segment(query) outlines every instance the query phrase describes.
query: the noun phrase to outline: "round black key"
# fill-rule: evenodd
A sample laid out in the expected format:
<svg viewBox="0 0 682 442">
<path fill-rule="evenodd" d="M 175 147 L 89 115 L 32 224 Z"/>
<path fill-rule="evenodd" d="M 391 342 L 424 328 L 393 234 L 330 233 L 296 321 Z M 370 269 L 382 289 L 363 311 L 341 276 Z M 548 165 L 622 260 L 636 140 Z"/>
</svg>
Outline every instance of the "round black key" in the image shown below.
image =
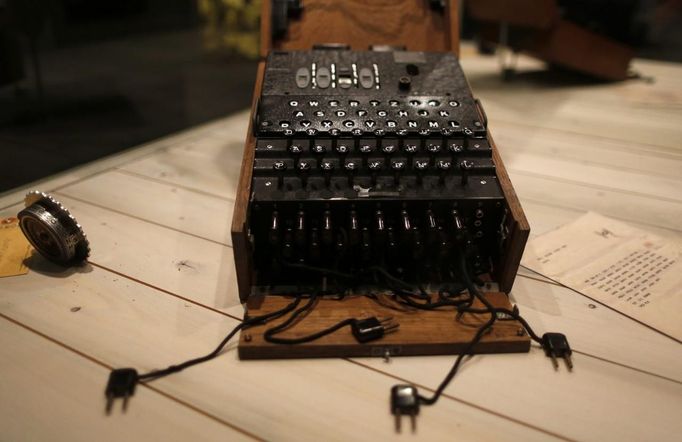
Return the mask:
<svg viewBox="0 0 682 442">
<path fill-rule="evenodd" d="M 284 183 L 284 176 L 283 172 L 287 169 L 287 164 L 283 161 L 277 161 L 273 163 L 273 170 L 279 172 L 277 179 L 278 179 L 278 188 L 280 189 L 283 187 Z"/>
<path fill-rule="evenodd" d="M 300 161 L 297 165 L 298 172 L 300 176 L 301 182 L 301 184 L 303 188 L 307 187 L 307 183 L 308 177 L 311 167 L 310 163 L 306 161 Z"/>
<path fill-rule="evenodd" d="M 398 187 L 400 183 L 400 176 L 401 172 L 405 169 L 405 162 L 401 161 L 393 161 L 391 164 L 391 169 L 393 170 L 394 174 L 394 187 Z"/>
<path fill-rule="evenodd" d="M 419 171 L 425 171 L 429 166 L 429 161 L 417 160 L 414 164 L 415 168 Z"/>
<path fill-rule="evenodd" d="M 439 181 L 440 185 L 444 185 L 447 174 L 447 172 L 451 169 L 452 165 L 453 164 L 449 161 L 443 160 L 439 160 L 436 165 L 440 172 Z"/>
<path fill-rule="evenodd" d="M 464 149 L 463 143 L 461 142 L 455 142 L 452 141 L 448 142 L 448 151 L 454 154 L 461 153 Z"/>
<path fill-rule="evenodd" d="M 377 179 L 379 171 L 383 168 L 383 164 L 382 161 L 378 160 L 373 160 L 368 163 L 368 168 L 370 169 L 372 186 L 376 186 L 377 182 Z"/>
<path fill-rule="evenodd" d="M 329 161 L 323 161 L 320 163 L 320 167 L 324 173 L 325 183 L 326 187 L 330 187 L 331 183 L 331 175 L 334 168 L 334 164 Z"/>
<path fill-rule="evenodd" d="M 417 152 L 418 150 L 418 144 L 416 143 L 405 143 L 404 147 L 404 151 L 409 154 L 413 154 Z"/>
<path fill-rule="evenodd" d="M 358 168 L 359 167 L 357 163 L 353 161 L 349 161 L 344 165 L 344 169 L 346 170 L 348 177 L 348 185 L 349 187 L 353 187 L 354 183 L 354 177 L 356 172 Z"/>
<path fill-rule="evenodd" d="M 312 149 L 313 153 L 318 154 L 324 154 L 326 151 L 325 145 L 315 144 Z"/>
<path fill-rule="evenodd" d="M 297 144 L 292 144 L 289 148 L 290 153 L 294 155 L 300 155 L 302 152 L 302 148 Z"/>
<path fill-rule="evenodd" d="M 368 163 L 368 168 L 373 171 L 375 171 L 379 170 L 383 168 L 383 162 L 382 162 L 378 160 L 373 160 Z"/>
<path fill-rule="evenodd" d="M 432 154 L 436 154 L 440 152 L 441 148 L 440 144 L 438 143 L 428 143 L 427 146 L 427 151 Z"/>
<path fill-rule="evenodd" d="M 349 171 L 353 171 L 357 170 L 358 166 L 356 162 L 352 161 L 348 161 L 344 166 L 345 170 L 351 172 Z"/>
<path fill-rule="evenodd" d="M 350 152 L 350 148 L 348 144 L 343 144 L 339 143 L 336 147 L 337 154 L 338 153 L 344 155 L 349 153 Z"/>
<path fill-rule="evenodd" d="M 423 179 L 424 175 L 429 167 L 429 161 L 420 160 L 416 160 L 414 163 L 414 168 L 416 172 L 417 177 L 417 184 L 421 186 L 423 183 Z"/>
<path fill-rule="evenodd" d="M 361 144 L 359 149 L 361 153 L 366 154 L 372 153 L 374 150 L 374 146 L 370 144 Z"/>
<path fill-rule="evenodd" d="M 397 148 L 396 144 L 392 143 L 384 145 L 383 144 L 382 149 L 383 153 L 387 154 L 391 154 L 395 152 L 397 149 Z"/>
</svg>

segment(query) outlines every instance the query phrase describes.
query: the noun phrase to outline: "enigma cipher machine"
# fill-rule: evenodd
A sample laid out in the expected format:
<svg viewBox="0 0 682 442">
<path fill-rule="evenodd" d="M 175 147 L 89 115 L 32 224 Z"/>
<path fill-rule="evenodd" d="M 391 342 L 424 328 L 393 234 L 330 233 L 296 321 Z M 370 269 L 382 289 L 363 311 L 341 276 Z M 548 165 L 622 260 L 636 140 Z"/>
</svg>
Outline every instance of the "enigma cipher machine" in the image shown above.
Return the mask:
<svg viewBox="0 0 682 442">
<path fill-rule="evenodd" d="M 169 375 L 219 356 L 228 342 L 239 333 L 239 358 L 244 359 L 457 354 L 452 368 L 431 395 L 423 396 L 413 384 L 395 385 L 390 392 L 390 408 L 399 431 L 401 415 L 411 415 L 413 424 L 421 406 L 435 404 L 469 353 L 529 352 L 531 339 L 539 344 L 558 368 L 557 359 L 562 357 L 571 370 L 571 349 L 562 333 L 536 334 L 508 297 L 530 229 L 487 127 L 483 106 L 473 97 L 456 56 L 457 36 L 449 30 L 457 17 L 451 8 L 442 18 L 424 2 L 398 2 L 403 10 L 386 1 L 376 11 L 410 29 L 415 48 L 436 50 L 406 50 L 401 46 L 370 46 L 368 50 L 357 50 L 363 42 L 377 35 L 348 19 L 358 5 L 342 2 L 330 10 L 328 0 L 310 1 L 301 21 L 291 25 L 286 38 L 270 42 L 269 2 L 264 2 L 263 41 L 251 119 L 234 207 L 232 238 L 239 295 L 245 306 L 244 317 L 209 354 L 143 374 L 131 368 L 113 369 L 106 390 L 109 409 L 113 400 L 131 396 L 137 383 Z M 324 38 L 345 35 L 355 48 L 340 44 L 308 45 L 308 35 Z M 403 22 L 407 10 L 423 18 Z M 273 19 L 278 16 L 280 2 L 272 2 Z M 323 23 L 335 24 L 329 33 Z M 430 34 L 434 22 L 437 38 Z"/>
<path fill-rule="evenodd" d="M 333 45 L 306 51 L 273 51 L 267 56 L 263 84 L 252 127 L 256 138 L 249 201 L 248 228 L 253 276 L 249 289 L 255 293 L 288 294 L 321 290 L 322 278 L 312 267 L 330 269 L 340 274 L 360 275 L 368 268 L 378 267 L 406 283 L 435 289 L 461 280 L 452 267 L 462 252 L 473 277 L 496 272 L 509 233 L 504 219 L 509 216 L 493 158 L 485 115 L 478 101 L 474 99 L 454 53 L 411 52 L 386 48 L 366 51 L 354 51 Z M 347 278 L 329 276 L 324 291 L 339 293 L 349 289 Z M 369 277 L 351 282 L 366 288 L 381 288 Z"/>
<path fill-rule="evenodd" d="M 298 1 L 263 2 L 262 45 L 250 126 L 246 141 L 231 230 L 239 295 L 245 306 L 244 319 L 232 329 L 211 353 L 143 374 L 130 367 L 112 370 L 105 392 L 109 411 L 115 398 L 129 398 L 139 383 L 166 376 L 220 356 L 228 342 L 239 334 L 240 359 L 457 354 L 453 365 L 437 388 L 425 397 L 413 384 L 394 385 L 390 392 L 390 408 L 399 431 L 401 415 L 411 416 L 413 425 L 421 406 L 436 404 L 468 353 L 529 352 L 531 339 L 539 344 L 557 367 L 559 357 L 572 369 L 569 341 L 560 333 L 536 334 L 508 298 L 530 229 L 489 132 L 483 107 L 472 95 L 457 58 L 456 10 L 449 6 L 442 15 L 436 10 L 443 2 L 386 1 L 367 12 L 383 18 L 387 29 L 400 29 L 403 33 L 382 33 L 352 20 L 359 4 L 326 0 L 306 1 L 306 12 L 283 35 L 274 31 L 288 28 L 275 20 L 286 16 L 280 8 Z M 398 41 L 408 35 L 414 50 L 384 45 L 357 50 L 376 38 L 383 43 L 392 35 Z M 338 44 L 309 45 L 311 36 L 326 40 L 340 36 L 354 47 Z"/>
</svg>

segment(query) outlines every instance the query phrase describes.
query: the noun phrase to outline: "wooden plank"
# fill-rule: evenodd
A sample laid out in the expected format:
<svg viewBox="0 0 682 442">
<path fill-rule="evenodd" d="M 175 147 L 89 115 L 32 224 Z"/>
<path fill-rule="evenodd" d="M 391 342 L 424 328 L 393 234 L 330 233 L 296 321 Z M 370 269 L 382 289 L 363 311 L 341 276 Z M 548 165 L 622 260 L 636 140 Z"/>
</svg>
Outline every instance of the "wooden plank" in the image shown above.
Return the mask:
<svg viewBox="0 0 682 442">
<path fill-rule="evenodd" d="M 585 211 L 593 211 L 616 218 L 669 229 L 676 230 L 680 229 L 679 220 L 682 216 L 682 203 L 666 201 L 621 191 L 603 188 L 596 188 L 591 185 L 557 180 L 537 174 L 516 171 L 508 169 L 515 188 L 523 201 L 527 200 L 550 203 L 556 206 Z"/>
<path fill-rule="evenodd" d="M 641 196 L 645 198 L 676 202 L 682 202 L 682 192 L 680 192 L 680 180 L 635 172 L 614 170 L 600 165 L 582 164 L 552 158 L 547 156 L 522 153 L 515 153 L 510 160 L 505 162 L 512 173 L 536 176 L 590 186 L 596 189 L 611 189 L 615 191 Z"/>
<path fill-rule="evenodd" d="M 185 440 L 254 440 L 249 436 L 202 413 L 146 387 L 137 388 L 134 397 L 134 404 L 125 414 L 121 412 L 120 399 L 109 418 L 104 417 L 105 402 L 103 392 L 109 369 L 59 345 L 0 316 L 0 421 L 3 440 L 50 440 L 91 441 L 95 436 L 99 441 L 152 440 L 180 441 Z"/>
<path fill-rule="evenodd" d="M 58 198 L 71 212 L 83 227 L 91 244 L 91 262 L 183 297 L 194 300 L 215 309 L 221 309 L 240 304 L 236 294 L 236 280 L 231 248 L 108 210 L 72 199 L 58 193 Z M 69 272 L 87 272 L 93 270 L 87 267 L 82 269 L 73 269 Z M 214 222 L 227 224 L 227 220 L 216 220 Z"/>
<path fill-rule="evenodd" d="M 267 329 L 284 322 L 286 318 L 272 323 L 253 327 L 241 335 L 239 346 L 240 359 L 299 358 L 398 355 L 405 356 L 421 355 L 454 354 L 462 351 L 470 342 L 479 328 L 489 319 L 489 315 L 466 314 L 454 322 L 455 309 L 435 311 L 416 311 L 387 299 L 376 301 L 363 296 L 347 296 L 342 300 L 319 298 L 303 320 L 277 337 L 284 338 L 299 338 L 312 335 L 351 318 L 363 319 L 373 317 L 379 319 L 391 318 L 386 327 L 394 324 L 400 327 L 385 335 L 381 340 L 362 344 L 357 341 L 348 325 L 336 332 L 316 340 L 298 345 L 273 344 L 265 340 L 264 334 Z M 530 339 L 527 335 L 517 333 L 522 325 L 515 321 L 505 321 L 486 334 L 474 348 L 475 353 L 526 352 L 530 347 Z M 268 296 L 261 300 L 249 301 L 246 314 L 252 317 L 260 316 L 281 310 L 293 301 L 290 297 Z M 494 306 L 511 310 L 509 299 L 503 292 L 486 293 L 487 300 Z M 473 308 L 484 308 L 482 303 L 476 299 Z"/>
<path fill-rule="evenodd" d="M 522 200 L 527 213 L 533 227 L 533 232 L 532 236 L 538 235 L 554 229 L 571 222 L 588 212 L 584 210 L 562 207 L 555 205 L 550 201 Z M 672 241 L 682 241 L 682 234 L 678 231 L 635 222 L 625 219 L 620 220 L 639 228 L 648 231 Z"/>
<path fill-rule="evenodd" d="M 682 130 L 679 125 L 682 97 L 679 78 L 675 80 L 665 78 L 652 84 L 637 80 L 610 84 L 595 84 L 585 88 L 585 84 L 552 81 L 551 74 L 539 72 L 545 68 L 540 63 L 520 62 L 521 71 L 512 82 L 505 82 L 497 72 L 499 68 L 495 58 L 476 57 L 462 59 L 462 65 L 475 95 L 481 98 L 493 130 L 497 121 L 549 128 L 597 137 L 603 137 L 680 150 L 679 140 Z M 667 75 L 668 68 L 640 60 L 637 65 L 645 75 L 662 71 Z"/>
<path fill-rule="evenodd" d="M 253 124 L 264 77 L 265 67 L 265 62 L 260 62 L 258 68 L 256 82 L 254 88 L 248 128 L 243 145 L 243 154 L 239 172 L 239 179 L 235 194 L 235 205 L 231 222 L 231 231 L 238 287 L 238 297 L 244 303 L 250 294 L 253 268 L 252 264 L 251 249 L 247 232 L 247 222 L 251 189 L 251 184 L 255 154 L 255 145 L 256 141 L 253 128 Z"/>
<path fill-rule="evenodd" d="M 57 284 L 46 285 L 42 275 L 32 273 L 23 279 L 13 278 L 10 283 L 21 282 L 21 291 L 11 284 L 3 288 L 1 310 L 9 315 L 21 310 L 21 315 L 14 318 L 32 324 L 52 324 L 57 330 L 50 329 L 49 333 L 54 336 L 68 329 L 76 342 L 82 342 L 82 329 L 99 330 L 106 338 L 97 337 L 97 342 L 89 343 L 88 352 L 95 352 L 96 358 L 103 358 L 101 352 L 109 348 L 118 358 L 112 365 L 135 365 L 144 368 L 158 367 L 181 359 L 188 354 L 197 354 L 210 348 L 209 342 L 216 342 L 229 326 L 221 319 L 219 324 L 209 318 L 194 319 L 194 327 L 183 322 L 184 312 L 194 313 L 204 309 L 194 308 L 191 304 L 167 306 L 166 298 L 181 303 L 181 301 L 155 293 L 161 305 L 142 296 L 146 289 L 134 285 L 123 289 L 115 275 L 98 280 L 84 280 L 102 273 L 96 268 L 92 273 L 75 274 L 70 278 L 58 280 Z M 577 431 L 572 422 L 584 421 L 587 417 L 583 408 L 571 406 L 581 400 L 598 402 L 604 409 L 618 407 L 620 402 L 632 394 L 643 394 L 639 389 L 652 389 L 644 394 L 644 400 L 636 403 L 631 413 L 643 413 L 646 408 L 656 408 L 659 401 L 664 405 L 662 415 L 653 420 L 667 422 L 669 411 L 675 410 L 666 394 L 675 389 L 674 385 L 651 383 L 650 376 L 602 362 L 595 366 L 593 360 L 576 354 L 577 367 L 589 364 L 588 376 L 580 378 L 571 383 L 563 382 L 558 386 L 548 360 L 537 350 L 533 350 L 527 359 L 511 359 L 507 356 L 498 356 L 508 364 L 496 365 L 495 372 L 483 371 L 481 377 L 462 382 L 488 386 L 491 376 L 497 378 L 491 391 L 511 390 L 493 404 L 486 398 L 500 395 L 481 395 L 478 388 L 456 397 L 478 406 L 485 402 L 485 407 L 523 422 L 529 414 L 539 428 L 546 428 L 546 422 L 539 424 L 538 415 L 549 410 L 570 417 L 551 424 L 553 433 L 571 436 Z M 415 358 L 396 359 L 393 364 L 385 365 L 365 360 L 359 361 L 364 365 L 419 384 L 433 386 L 441 379 L 453 358 L 436 358 Z M 314 369 L 316 362 L 302 360 L 300 365 L 292 367 L 282 360 L 258 372 L 258 384 L 268 391 L 271 385 L 263 383 L 274 366 L 281 377 L 282 370 L 303 373 Z M 176 377 L 194 388 L 201 384 L 208 389 L 216 387 L 206 380 L 216 376 L 197 368 L 195 376 L 181 374 Z M 619 396 L 602 395 L 594 399 L 583 386 L 590 385 L 593 393 L 598 391 L 603 379 L 618 378 L 618 385 L 610 385 L 608 391 L 619 391 Z M 64 317 L 72 306 L 86 306 L 81 311 L 95 314 L 84 323 L 71 321 Z M 537 388 L 551 388 L 552 403 L 561 404 L 559 409 L 549 407 L 545 398 L 536 405 Z M 425 370 L 429 375 L 416 376 L 412 371 L 408 377 L 401 371 L 406 365 L 410 367 L 429 367 L 434 363 L 436 368 Z M 180 337 L 166 330 L 164 324 L 170 316 L 174 318 L 173 329 L 180 332 Z M 134 324 L 145 324 L 151 329 L 140 331 L 130 326 L 131 317 L 137 318 Z M 214 413 L 214 409 L 207 409 L 212 403 L 215 408 L 215 399 L 205 398 L 200 407 Z M 51 305 L 59 299 L 54 294 L 65 292 L 66 305 Z M 524 379 L 520 387 L 510 387 L 509 379 Z M 357 377 L 359 373 L 340 373 L 346 379 Z M 340 367 L 330 362 L 330 372 L 338 373 Z M 248 385 L 250 380 L 238 375 L 238 382 Z M 251 364 L 237 364 L 229 370 L 242 368 Z M 220 364 L 215 370 L 225 373 L 227 368 Z M 527 360 L 546 370 L 529 367 Z M 79 298 L 71 298 L 69 290 L 74 290 Z M 153 349 L 157 341 L 169 342 Z M 259 396 L 253 400 L 257 403 L 267 400 Z M 631 350 L 636 355 L 638 351 L 634 341 Z M 634 431 L 633 424 L 629 423 L 625 429 Z M 142 356 L 132 349 L 141 347 Z M 575 396 L 578 385 L 582 396 Z M 626 414 L 625 419 L 635 420 L 630 414 Z M 486 363 L 476 366 L 486 366 L 491 363 L 486 358 Z M 570 336 L 573 330 L 562 329 Z M 33 298 L 26 297 L 25 293 L 33 293 Z M 524 402 L 524 407 L 518 408 L 519 401 Z M 207 328 L 214 334 L 205 335 Z M 321 381 L 326 375 L 315 376 Z M 190 333 L 194 339 L 188 343 Z M 248 400 L 244 397 L 238 397 L 241 401 Z M 225 403 L 226 397 L 217 402 Z M 36 305 L 42 299 L 45 304 Z M 551 314 L 548 323 L 555 317 Z M 186 351 L 184 356 L 178 349 Z M 140 344 L 140 336 L 145 336 Z M 177 336 L 169 340 L 167 336 Z M 99 342 L 102 338 L 109 342 Z M 230 383 L 227 388 L 235 388 Z M 508 374 L 501 378 L 500 373 Z M 125 299 L 120 293 L 126 293 Z M 51 319 L 46 321 L 44 315 Z"/>
<path fill-rule="evenodd" d="M 494 409 L 503 414 L 522 417 L 524 421 L 541 426 L 573 440 L 674 440 L 682 429 L 682 423 L 679 418 L 682 407 L 682 385 L 578 354 L 573 354 L 574 370 L 570 373 L 563 366 L 556 372 L 542 350 L 536 349 L 527 354 L 477 355 L 465 364 L 455 380 L 445 392 L 482 407 Z M 395 358 L 389 366 L 392 374 L 432 388 L 438 385 L 455 361 L 453 357 L 419 358 L 419 363 L 415 363 L 408 358 Z M 369 358 L 358 360 L 361 364 L 385 371 L 387 367 L 378 360 Z"/>
<path fill-rule="evenodd" d="M 495 276 L 497 282 L 499 282 L 501 291 L 508 293 L 511 291 L 520 262 L 526 242 L 530 232 L 530 227 L 516 192 L 511 182 L 506 168 L 500 156 L 499 150 L 490 133 L 489 136 L 493 150 L 492 157 L 494 161 L 499 182 L 505 198 L 506 207 L 509 211 L 510 216 L 508 216 L 505 222 L 509 237 L 505 243 L 503 252 L 500 258 L 500 269 Z"/>
<path fill-rule="evenodd" d="M 196 190 L 229 199 L 233 199 L 236 192 L 239 170 L 241 164 L 243 148 L 243 138 L 247 131 L 248 119 L 245 112 L 238 115 L 222 121 L 224 125 L 224 130 L 212 132 L 196 142 L 188 143 L 129 164 L 122 166 L 122 170 L 138 174 L 192 190 Z"/>
<path fill-rule="evenodd" d="M 500 152 L 506 163 L 517 162 L 520 154 L 537 155 L 563 161 L 570 165 L 580 165 L 597 166 L 618 171 L 645 174 L 655 178 L 660 177 L 682 181 L 682 150 L 662 149 L 654 146 L 632 143 L 568 132 L 496 121 L 494 125 L 496 129 L 496 141 Z"/>
<path fill-rule="evenodd" d="M 53 190 L 90 177 L 149 155 L 156 151 L 191 142 L 204 136 L 208 133 L 221 132 L 221 126 L 227 123 L 231 123 L 235 117 L 228 118 L 196 126 L 178 133 L 172 134 L 90 163 L 70 169 L 58 174 L 36 181 L 25 186 L 0 193 L 0 209 L 13 205 L 23 200 L 23 196 L 29 191 L 34 189 Z"/>
<path fill-rule="evenodd" d="M 567 335 L 573 349 L 654 374 L 672 379 L 682 384 L 682 346 L 677 342 L 632 320 L 627 317 L 565 287 L 550 284 L 527 278 L 519 278 L 511 297 L 519 306 L 522 314 L 538 331 L 561 331 Z"/>
<path fill-rule="evenodd" d="M 228 200 L 143 178 L 122 173 L 118 170 L 98 175 L 90 179 L 60 189 L 59 193 L 88 203 L 133 216 L 158 224 L 229 246 L 231 242 L 229 227 L 226 221 L 232 218 L 233 202 Z"/>
<path fill-rule="evenodd" d="M 390 386 L 402 381 L 342 360 L 258 361 L 243 362 L 237 359 L 235 350 L 228 350 L 217 359 L 151 383 L 154 388 L 239 428 L 244 428 L 267 440 L 397 440 L 387 402 Z M 88 273 L 76 273 L 67 278 L 53 278 L 34 271 L 22 278 L 9 278 L 0 288 L 0 312 L 108 365 L 117 367 L 132 366 L 145 370 L 162 367 L 210 351 L 238 321 L 223 314 L 191 304 L 97 268 Z M 453 428 L 457 428 L 458 437 L 469 440 L 541 440 L 554 439 L 551 434 L 524 425 L 518 421 L 445 397 L 437 406 L 424 411 L 420 416 L 418 435 L 427 440 L 450 440 Z M 101 409 L 103 393 L 99 389 L 83 399 L 83 406 Z M 137 407 L 136 398 L 130 404 L 131 411 Z M 55 267 L 43 269 L 48 275 Z M 75 306 L 81 307 L 77 312 L 70 311 Z M 103 420 L 102 414 L 91 419 Z"/>
</svg>

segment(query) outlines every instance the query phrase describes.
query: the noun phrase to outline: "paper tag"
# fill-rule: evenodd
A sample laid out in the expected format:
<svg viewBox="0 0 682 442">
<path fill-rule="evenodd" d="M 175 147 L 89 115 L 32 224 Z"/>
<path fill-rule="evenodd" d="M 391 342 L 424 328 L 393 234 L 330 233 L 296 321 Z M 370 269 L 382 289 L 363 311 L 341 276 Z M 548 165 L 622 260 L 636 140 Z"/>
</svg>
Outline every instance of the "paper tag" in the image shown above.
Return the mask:
<svg viewBox="0 0 682 442">
<path fill-rule="evenodd" d="M 532 239 L 529 243 L 522 261 L 523 265 L 549 278 L 559 282 L 628 316 L 678 340 L 682 340 L 682 322 L 679 317 L 682 307 L 682 246 L 677 242 L 665 239 L 609 218 L 593 213 L 589 213 L 571 223 Z"/>
<path fill-rule="evenodd" d="M 32 247 L 19 228 L 19 223 L 18 219 L 14 217 L 0 219 L 0 277 L 5 277 L 21 275 L 28 273 L 28 268 L 24 265 L 24 261 L 31 253 Z"/>
</svg>

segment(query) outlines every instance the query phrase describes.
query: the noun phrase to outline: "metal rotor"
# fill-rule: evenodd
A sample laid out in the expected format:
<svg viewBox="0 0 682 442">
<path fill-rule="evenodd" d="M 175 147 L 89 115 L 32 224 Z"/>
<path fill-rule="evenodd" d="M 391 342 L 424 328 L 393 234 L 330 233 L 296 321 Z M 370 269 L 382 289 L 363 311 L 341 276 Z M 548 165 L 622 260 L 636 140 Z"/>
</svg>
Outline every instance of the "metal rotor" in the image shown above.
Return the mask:
<svg viewBox="0 0 682 442">
<path fill-rule="evenodd" d="M 18 215 L 20 228 L 28 240 L 39 253 L 49 260 L 58 264 L 66 266 L 79 264 L 86 260 L 90 253 L 89 243 L 86 236 L 81 227 L 70 213 L 62 204 L 49 194 L 39 191 L 30 191 L 25 198 L 25 208 Z"/>
</svg>

